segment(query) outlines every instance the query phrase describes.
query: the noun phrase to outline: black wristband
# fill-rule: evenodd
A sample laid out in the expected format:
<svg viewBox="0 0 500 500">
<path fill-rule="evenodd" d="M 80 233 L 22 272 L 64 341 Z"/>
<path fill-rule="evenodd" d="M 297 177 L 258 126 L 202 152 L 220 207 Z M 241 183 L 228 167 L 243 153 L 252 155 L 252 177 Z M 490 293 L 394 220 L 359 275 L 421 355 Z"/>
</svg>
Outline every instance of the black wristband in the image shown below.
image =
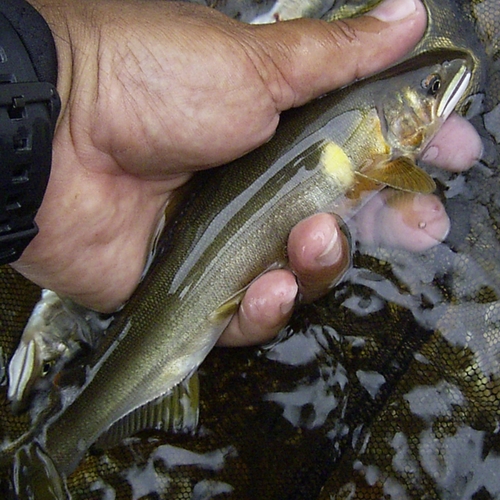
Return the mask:
<svg viewBox="0 0 500 500">
<path fill-rule="evenodd" d="M 57 75 L 57 60 L 53 38 L 47 24 L 36 10 L 23 0 L 1 0 L 0 5 L 0 211 L 0 265 L 17 260 L 38 231 L 34 219 L 43 199 L 50 173 L 52 154 L 52 142 L 55 126 L 60 108 L 60 101 L 55 87 Z"/>
</svg>

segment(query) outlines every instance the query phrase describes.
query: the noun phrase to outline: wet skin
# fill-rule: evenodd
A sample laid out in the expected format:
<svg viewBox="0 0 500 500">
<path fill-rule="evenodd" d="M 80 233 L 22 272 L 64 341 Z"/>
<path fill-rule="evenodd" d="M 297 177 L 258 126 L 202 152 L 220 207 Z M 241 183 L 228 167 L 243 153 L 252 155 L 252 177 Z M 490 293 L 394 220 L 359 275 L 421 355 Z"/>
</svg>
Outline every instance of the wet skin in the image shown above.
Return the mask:
<svg viewBox="0 0 500 500">
<path fill-rule="evenodd" d="M 401 58 L 418 40 L 426 26 L 423 6 L 410 0 L 387 2 L 372 15 L 336 24 L 302 20 L 267 26 L 249 26 L 234 22 L 217 13 L 199 6 L 166 2 L 131 3 L 64 0 L 34 1 L 54 31 L 59 59 L 59 89 L 63 105 L 56 132 L 52 175 L 44 201 L 37 218 L 41 231 L 14 267 L 35 282 L 100 311 L 113 311 L 129 297 L 138 282 L 161 212 L 174 191 L 198 170 L 226 163 L 268 140 L 276 129 L 281 111 L 302 104 L 323 93 L 380 70 Z M 271 271 L 254 282 L 247 292 L 242 305 L 220 340 L 221 345 L 242 345 L 264 342 L 274 336 L 290 317 L 297 292 L 307 301 L 324 294 L 333 280 L 346 269 L 347 244 L 332 215 L 319 214 L 299 223 L 290 234 L 288 249 L 292 271 Z M 420 197 L 395 209 L 385 204 L 386 193 L 380 194 L 357 217 L 360 238 L 382 244 L 402 245 L 419 251 L 434 244 L 447 233 L 448 218 L 436 197 Z M 448 169 L 462 170 L 471 167 L 481 153 L 481 142 L 467 121 L 452 115 L 426 151 L 426 161 Z"/>
</svg>

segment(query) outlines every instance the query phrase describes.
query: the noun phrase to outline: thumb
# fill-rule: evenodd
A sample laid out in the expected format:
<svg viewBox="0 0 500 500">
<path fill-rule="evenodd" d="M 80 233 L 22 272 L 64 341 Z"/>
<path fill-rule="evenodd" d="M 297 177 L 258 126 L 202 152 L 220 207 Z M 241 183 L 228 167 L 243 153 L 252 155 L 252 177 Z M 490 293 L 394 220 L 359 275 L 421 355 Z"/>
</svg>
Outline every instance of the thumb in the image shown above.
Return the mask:
<svg viewBox="0 0 500 500">
<path fill-rule="evenodd" d="M 253 52 L 255 58 L 254 63 L 274 99 L 278 111 L 301 105 L 322 94 L 379 71 L 394 63 L 414 47 L 424 32 L 426 24 L 426 15 L 425 8 L 419 0 L 385 0 L 372 11 L 358 18 L 328 22 L 308 19 L 302 19 L 252 27 L 258 47 Z"/>
</svg>

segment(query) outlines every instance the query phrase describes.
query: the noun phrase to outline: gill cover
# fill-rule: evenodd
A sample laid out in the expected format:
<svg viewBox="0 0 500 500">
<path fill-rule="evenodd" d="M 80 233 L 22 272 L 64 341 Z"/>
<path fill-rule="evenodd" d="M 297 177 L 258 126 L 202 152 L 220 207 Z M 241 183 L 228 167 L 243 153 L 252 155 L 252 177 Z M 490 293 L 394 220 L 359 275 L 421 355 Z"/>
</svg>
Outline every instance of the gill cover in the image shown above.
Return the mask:
<svg viewBox="0 0 500 500">
<path fill-rule="evenodd" d="M 451 113 L 466 91 L 470 81 L 472 68 L 470 60 L 466 56 L 430 66 L 409 75 L 409 83 L 399 88 L 390 88 L 386 89 L 385 95 L 380 96 L 379 113 L 383 133 L 391 147 L 402 155 L 413 156 L 425 149 L 431 139 Z"/>
<path fill-rule="evenodd" d="M 356 174 L 363 179 L 363 189 L 367 188 L 366 183 L 389 186 L 404 192 L 428 194 L 433 192 L 436 186 L 432 178 L 415 164 L 415 157 L 422 152 L 461 99 L 468 87 L 472 71 L 470 59 L 465 57 L 453 59 L 410 74 L 408 85 L 399 88 L 387 89 L 386 95 L 380 97 L 379 114 L 383 134 L 395 153 L 391 155 L 377 155 L 369 159 Z"/>
</svg>

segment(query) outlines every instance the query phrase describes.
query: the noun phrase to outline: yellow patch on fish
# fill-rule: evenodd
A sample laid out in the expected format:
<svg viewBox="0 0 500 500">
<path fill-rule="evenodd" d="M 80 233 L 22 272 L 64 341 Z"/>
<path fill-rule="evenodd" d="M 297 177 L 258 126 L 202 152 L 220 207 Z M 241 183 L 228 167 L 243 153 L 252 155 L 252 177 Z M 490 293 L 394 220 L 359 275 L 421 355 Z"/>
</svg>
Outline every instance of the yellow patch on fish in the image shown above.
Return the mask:
<svg viewBox="0 0 500 500">
<path fill-rule="evenodd" d="M 324 145 L 320 160 L 329 176 L 331 176 L 333 181 L 337 183 L 346 189 L 354 183 L 354 166 L 349 158 L 340 146 L 332 142 L 329 142 Z"/>
</svg>

